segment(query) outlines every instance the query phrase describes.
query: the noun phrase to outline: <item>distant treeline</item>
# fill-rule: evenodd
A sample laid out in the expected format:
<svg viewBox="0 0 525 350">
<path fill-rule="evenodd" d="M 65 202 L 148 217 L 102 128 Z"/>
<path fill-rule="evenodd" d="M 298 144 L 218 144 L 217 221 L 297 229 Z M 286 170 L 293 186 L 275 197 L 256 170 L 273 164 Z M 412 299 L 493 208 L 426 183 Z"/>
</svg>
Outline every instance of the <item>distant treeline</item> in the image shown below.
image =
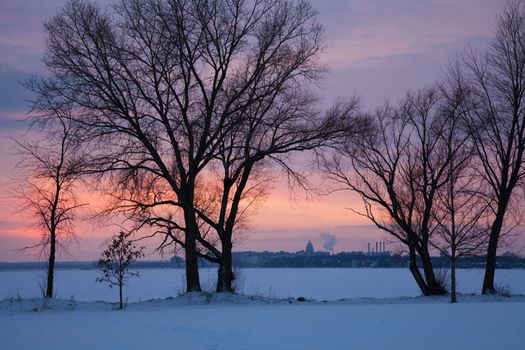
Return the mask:
<svg viewBox="0 0 525 350">
<path fill-rule="evenodd" d="M 405 268 L 410 264 L 408 256 L 388 253 L 378 254 L 368 254 L 361 252 L 341 252 L 336 254 L 318 253 L 313 255 L 285 252 L 264 252 L 245 251 L 233 253 L 234 266 L 241 268 Z M 131 268 L 137 269 L 184 268 L 184 260 L 178 257 L 174 257 L 170 260 L 160 261 L 138 261 L 133 263 Z M 525 258 L 514 254 L 505 254 L 498 257 L 497 269 L 525 269 Z M 18 262 L 16 263 L 0 263 L 0 270 L 37 270 L 45 268 L 45 262 Z M 97 262 L 93 261 L 84 261 L 80 262 L 56 262 L 56 269 L 71 270 L 81 269 L 85 270 L 98 269 Z M 476 268 L 482 269 L 485 265 L 485 257 L 465 257 L 458 260 L 457 267 L 465 269 Z M 444 256 L 433 256 L 432 261 L 435 268 L 449 268 L 449 259 Z M 216 265 L 201 259 L 200 267 L 216 267 Z"/>
<path fill-rule="evenodd" d="M 64 262 L 55 262 L 55 268 L 65 270 L 89 270 L 93 269 L 99 270 L 98 261 L 64 261 Z M 0 271 L 5 270 L 36 270 L 45 269 L 47 265 L 45 262 L 22 262 L 10 263 L 0 262 Z M 172 259 L 172 261 L 137 261 L 132 264 L 132 268 L 136 269 L 173 268 L 177 261 L 176 259 Z"/>
<path fill-rule="evenodd" d="M 368 254 L 361 252 L 342 252 L 335 254 L 325 254 L 319 253 L 311 255 L 283 252 L 239 252 L 233 254 L 235 266 L 243 268 L 279 268 L 283 267 L 298 268 L 404 268 L 410 265 L 409 256 L 403 255 L 386 253 L 378 254 Z M 498 261 L 497 268 L 503 269 L 520 268 L 525 268 L 525 257 L 521 257 L 513 254 L 505 254 L 498 257 Z M 479 268 L 481 269 L 485 267 L 485 257 L 463 257 L 457 260 L 457 268 Z M 450 268 L 450 263 L 449 258 L 445 256 L 435 256 L 431 258 L 434 268 Z"/>
</svg>

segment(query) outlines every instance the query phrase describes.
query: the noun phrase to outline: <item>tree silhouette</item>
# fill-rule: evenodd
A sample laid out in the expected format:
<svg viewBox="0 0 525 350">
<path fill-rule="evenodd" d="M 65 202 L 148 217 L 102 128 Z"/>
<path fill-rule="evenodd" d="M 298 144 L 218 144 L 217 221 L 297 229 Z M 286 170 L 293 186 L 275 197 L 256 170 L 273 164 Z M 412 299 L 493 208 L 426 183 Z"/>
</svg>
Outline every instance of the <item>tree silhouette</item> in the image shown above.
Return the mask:
<svg viewBox="0 0 525 350">
<path fill-rule="evenodd" d="M 523 186 L 525 178 L 525 7 L 524 0 L 509 1 L 497 18 L 494 36 L 486 50 L 478 51 L 470 48 L 450 71 L 453 83 L 469 93 L 469 113 L 465 115 L 464 122 L 472 137 L 478 161 L 478 175 L 487 187 L 486 197 L 492 201 L 492 221 L 487 252 L 487 259 L 482 292 L 488 294 L 497 292 L 494 285 L 496 258 L 501 236 L 512 227 L 520 223 L 523 216 L 520 200 L 517 195 L 518 189 Z"/>
<path fill-rule="evenodd" d="M 57 252 L 59 248 L 66 250 L 71 240 L 75 238 L 74 225 L 77 209 L 84 205 L 78 202 L 75 187 L 86 164 L 86 157 L 74 139 L 71 124 L 66 117 L 69 110 L 54 106 L 54 116 L 55 125 L 48 125 L 47 137 L 39 141 L 16 141 L 18 154 L 23 158 L 17 166 L 21 173 L 20 185 L 15 192 L 19 207 L 19 212 L 29 217 L 39 230 L 41 234 L 41 241 L 37 244 L 21 250 L 39 250 L 47 255 L 47 277 L 45 287 L 45 297 L 52 298 L 54 289 L 54 271 Z"/>
<path fill-rule="evenodd" d="M 129 240 L 131 233 L 122 231 L 111 240 L 106 248 L 102 253 L 102 255 L 98 262 L 98 265 L 102 272 L 102 276 L 97 278 L 97 282 L 107 282 L 111 288 L 116 285 L 119 289 L 119 309 L 123 309 L 123 288 L 131 276 L 139 276 L 139 271 L 135 272 L 129 271 L 129 266 L 138 259 L 144 256 L 144 247 L 138 247 L 130 240 Z"/>
</svg>

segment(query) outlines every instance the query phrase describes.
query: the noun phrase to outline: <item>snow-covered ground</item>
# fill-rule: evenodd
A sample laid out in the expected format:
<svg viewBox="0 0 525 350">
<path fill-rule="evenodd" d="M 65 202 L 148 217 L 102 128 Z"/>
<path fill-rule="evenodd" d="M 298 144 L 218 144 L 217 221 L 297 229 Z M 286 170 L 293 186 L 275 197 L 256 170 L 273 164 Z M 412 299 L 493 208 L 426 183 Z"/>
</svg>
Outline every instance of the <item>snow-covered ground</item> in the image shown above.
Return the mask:
<svg viewBox="0 0 525 350">
<path fill-rule="evenodd" d="M 458 304 L 450 305 L 447 297 L 416 297 L 419 293 L 408 271 L 401 269 L 242 269 L 241 290 L 245 295 L 223 295 L 196 293 L 173 297 L 182 291 L 183 270 L 143 270 L 141 278 L 133 279 L 125 291 L 130 303 L 125 310 L 117 311 L 109 301 L 116 301 L 117 291 L 96 283 L 97 271 L 83 270 L 57 270 L 57 300 L 28 299 L 39 295 L 38 283 L 44 275 L 36 271 L 0 271 L 0 322 L 0 350 L 48 349 L 52 350 L 175 349 L 228 349 L 327 349 L 434 349 L 439 350 L 490 349 L 525 350 L 525 296 L 502 297 L 461 295 Z M 525 294 L 525 270 L 499 270 L 497 274 L 498 284 L 509 286 L 514 294 Z M 459 290 L 465 293 L 478 292 L 483 275 L 483 270 L 459 270 Z M 203 286 L 213 290 L 215 270 L 201 270 Z M 298 296 L 316 300 L 297 301 Z"/>
<path fill-rule="evenodd" d="M 243 294 L 282 298 L 302 296 L 319 300 L 336 300 L 344 298 L 386 298 L 410 296 L 418 296 L 420 293 L 408 269 L 243 269 L 239 280 L 240 290 Z M 117 298 L 117 291 L 95 281 L 99 274 L 97 270 L 57 270 L 55 288 L 57 298 L 69 299 L 73 297 L 76 301 L 94 301 L 98 300 L 113 301 Z M 125 296 L 131 302 L 174 296 L 182 292 L 184 283 L 183 276 L 184 271 L 179 269 L 157 269 L 155 270 L 142 270 L 140 278 L 132 278 L 125 290 Z M 0 299 L 12 297 L 32 298 L 41 296 L 39 284 L 44 278 L 44 273 L 40 271 L 0 271 Z M 501 286 L 508 286 L 513 294 L 525 294 L 525 270 L 498 270 L 496 276 L 497 283 Z M 465 293 L 479 293 L 484 271 L 480 269 L 458 270 L 458 291 Z M 216 279 L 216 269 L 201 269 L 201 278 L 203 287 L 208 290 L 213 290 Z"/>
<path fill-rule="evenodd" d="M 384 300 L 363 299 L 333 302 L 301 302 L 250 297 L 186 295 L 178 298 L 130 304 L 126 310 L 112 311 L 110 303 L 57 300 L 46 303 L 41 299 L 34 300 L 10 299 L 0 302 L 0 348 L 7 350 L 46 349 L 60 350 L 161 349 L 252 349 L 361 349 L 415 349 L 440 350 L 489 349 L 524 350 L 525 334 L 525 297 L 505 298 L 462 296 L 458 305 L 447 304 L 447 298 L 395 298 Z"/>
</svg>

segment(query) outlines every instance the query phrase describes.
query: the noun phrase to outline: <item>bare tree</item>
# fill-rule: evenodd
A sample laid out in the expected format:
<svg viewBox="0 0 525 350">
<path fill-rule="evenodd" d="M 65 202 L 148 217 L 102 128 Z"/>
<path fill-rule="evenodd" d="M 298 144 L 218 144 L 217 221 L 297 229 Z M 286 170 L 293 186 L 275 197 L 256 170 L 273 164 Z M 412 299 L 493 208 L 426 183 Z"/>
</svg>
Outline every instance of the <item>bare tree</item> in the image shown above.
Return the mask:
<svg viewBox="0 0 525 350">
<path fill-rule="evenodd" d="M 486 267 L 482 290 L 484 294 L 497 292 L 494 285 L 497 252 L 502 233 L 511 226 L 521 220 L 521 215 L 512 215 L 520 211 L 511 210 L 518 200 L 517 189 L 522 186 L 525 175 L 524 157 L 525 143 L 525 4 L 522 0 L 508 2 L 502 12 L 498 15 L 495 36 L 490 42 L 489 47 L 484 51 L 469 50 L 451 71 L 457 84 L 471 91 L 471 111 L 465 116 L 465 122 L 472 136 L 479 163 L 479 173 L 488 189 L 487 197 L 494 201 L 493 216 L 487 253 Z"/>
<path fill-rule="evenodd" d="M 45 295 L 48 299 L 53 297 L 54 283 L 54 268 L 58 248 L 66 250 L 71 240 L 75 238 L 73 223 L 77 209 L 83 205 L 78 202 L 75 192 L 75 186 L 80 176 L 80 172 L 85 165 L 85 159 L 73 140 L 71 125 L 65 117 L 67 112 L 57 108 L 54 113 L 57 118 L 58 130 L 48 133 L 45 140 L 34 142 L 16 141 L 18 148 L 18 152 L 22 159 L 17 167 L 21 170 L 20 189 L 16 191 L 21 214 L 29 215 L 41 232 L 41 239 L 39 243 L 23 249 L 38 249 L 47 255 L 47 277 L 45 289 Z"/>
<path fill-rule="evenodd" d="M 316 79 L 324 69 L 318 63 L 322 29 L 316 21 L 317 13 L 307 1 L 267 0 L 183 0 L 118 1 L 115 6 L 104 11 L 89 1 L 73 0 L 66 4 L 59 14 L 44 25 L 48 36 L 45 63 L 52 74 L 50 79 L 33 80 L 31 86 L 40 98 L 34 104 L 35 109 L 46 110 L 49 99 L 66 101 L 75 107 L 71 120 L 78 130 L 78 137 L 88 143 L 99 160 L 94 162 L 114 187 L 122 189 L 138 178 L 147 178 L 147 183 L 156 185 L 163 194 L 162 198 L 128 193 L 128 198 L 149 200 L 139 204 L 138 208 L 169 207 L 171 214 L 167 223 L 181 235 L 172 235 L 165 230 L 166 238 L 180 237 L 185 249 L 187 291 L 201 291 L 197 263 L 200 244 L 207 245 L 201 228 L 203 219 L 196 207 L 198 184 L 203 182 L 203 172 L 217 157 L 224 140 L 242 125 L 248 125 L 246 113 L 258 107 L 274 110 L 275 101 L 285 101 L 284 96 L 294 89 L 303 89 Z M 292 137 L 294 132 L 274 135 L 284 139 Z M 295 126 L 283 124 L 284 130 Z M 264 116 L 263 111 L 256 111 L 257 115 Z"/>
<path fill-rule="evenodd" d="M 389 234 L 407 248 L 410 260 L 410 270 L 423 295 L 440 295 L 446 292 L 445 288 L 438 283 L 435 276 L 430 255 L 431 241 L 436 225 L 432 213 L 438 191 L 448 183 L 451 160 L 462 147 L 462 143 L 451 144 L 452 137 L 457 131 L 458 111 L 462 101 L 461 93 L 448 96 L 441 87 L 432 87 L 409 94 L 396 106 L 386 105 L 378 110 L 374 115 L 364 118 L 361 137 L 350 137 L 337 146 L 335 154 L 325 155 L 320 158 L 320 165 L 325 174 L 336 186 L 334 191 L 349 190 L 359 194 L 364 204 L 364 211 L 357 213 L 369 219 L 379 228 Z M 418 257 L 421 260 L 423 275 L 418 266 Z"/>
<path fill-rule="evenodd" d="M 118 286 L 119 290 L 119 309 L 123 309 L 123 288 L 129 277 L 135 276 L 139 277 L 139 272 L 133 272 L 129 271 L 130 265 L 138 259 L 144 256 L 144 247 L 138 247 L 130 239 L 131 233 L 122 231 L 111 240 L 106 248 L 102 253 L 102 257 L 99 259 L 98 264 L 102 272 L 102 276 L 97 278 L 97 282 L 107 282 L 111 288 L 114 286 Z"/>
<path fill-rule="evenodd" d="M 491 201 L 484 196 L 483 183 L 479 180 L 473 167 L 476 163 L 474 159 L 474 152 L 469 139 L 465 139 L 459 132 L 453 136 L 452 144 L 459 142 L 466 142 L 465 146 L 460 149 L 451 160 L 448 170 L 447 183 L 438 191 L 433 209 L 433 216 L 437 226 L 431 244 L 450 260 L 451 281 L 450 292 L 450 303 L 457 303 L 456 282 L 456 264 L 458 259 L 462 257 L 479 255 L 483 254 L 487 244 L 489 235 L 489 228 L 487 222 Z"/>
</svg>

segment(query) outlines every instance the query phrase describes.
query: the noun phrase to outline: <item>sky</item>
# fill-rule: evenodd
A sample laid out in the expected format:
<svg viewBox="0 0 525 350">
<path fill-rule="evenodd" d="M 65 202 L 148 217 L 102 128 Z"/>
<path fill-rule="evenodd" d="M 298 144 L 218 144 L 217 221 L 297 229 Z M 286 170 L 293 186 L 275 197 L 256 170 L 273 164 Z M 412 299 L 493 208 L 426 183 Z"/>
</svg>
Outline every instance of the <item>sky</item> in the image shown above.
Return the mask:
<svg viewBox="0 0 525 350">
<path fill-rule="evenodd" d="M 323 105 L 328 105 L 340 97 L 359 95 L 365 108 L 372 108 L 387 100 L 396 101 L 408 91 L 422 87 L 440 78 L 447 64 L 468 45 L 483 47 L 490 38 L 496 13 L 506 2 L 501 0 L 316 0 L 312 3 L 319 9 L 319 21 L 324 25 L 326 49 L 321 60 L 330 68 L 322 83 Z M 0 0 L 0 261 L 34 260 L 37 256 L 27 253 L 21 254 L 18 249 L 35 243 L 38 239 L 34 230 L 27 226 L 27 218 L 17 213 L 8 194 L 17 175 L 14 169 L 17 162 L 11 138 L 25 137 L 26 125 L 21 121 L 26 113 L 28 93 L 19 83 L 32 74 L 41 74 L 45 72 L 41 62 L 44 35 L 41 24 L 59 10 L 65 0 Z M 349 209 L 361 209 L 360 199 L 348 192 L 306 200 L 301 196 L 292 200 L 285 184 L 276 180 L 273 190 L 265 201 L 259 205 L 256 215 L 252 218 L 249 232 L 237 250 L 299 251 L 304 248 L 308 240 L 312 241 L 316 249 L 322 249 L 324 234 L 329 233 L 337 238 L 334 251 L 366 250 L 367 242 L 381 240 L 385 236 Z M 60 256 L 61 260 L 89 260 L 98 258 L 101 244 L 116 227 L 95 226 L 87 222 L 79 222 L 78 228 L 79 241 L 71 247 L 69 254 Z M 151 253 L 155 242 L 144 242 Z M 149 258 L 158 258 L 155 254 L 149 254 Z"/>
</svg>

